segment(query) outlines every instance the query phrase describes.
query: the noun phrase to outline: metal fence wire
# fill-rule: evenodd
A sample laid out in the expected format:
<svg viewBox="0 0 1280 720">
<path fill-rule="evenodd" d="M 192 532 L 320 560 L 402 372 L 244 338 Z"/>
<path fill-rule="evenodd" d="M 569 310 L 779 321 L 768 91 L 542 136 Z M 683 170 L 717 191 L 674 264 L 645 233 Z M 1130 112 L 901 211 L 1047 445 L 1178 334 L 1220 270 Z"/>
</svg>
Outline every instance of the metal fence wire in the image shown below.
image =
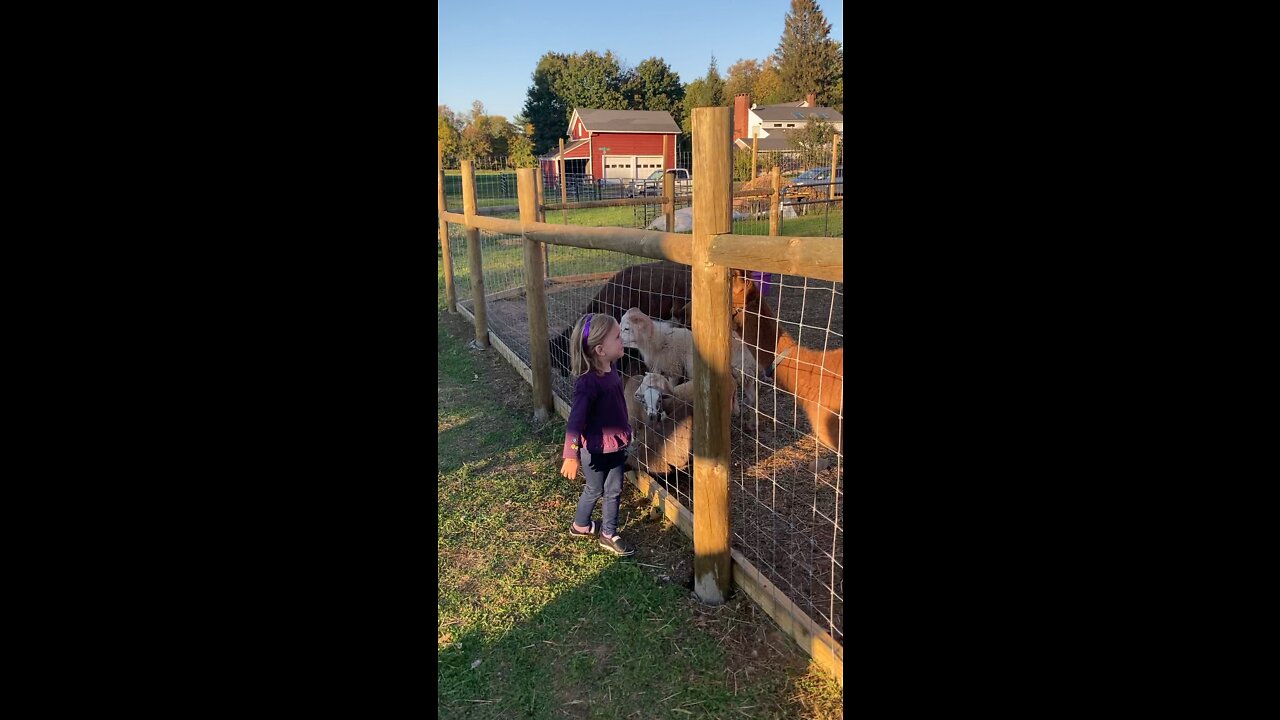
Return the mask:
<svg viewBox="0 0 1280 720">
<path fill-rule="evenodd" d="M 843 644 L 843 453 L 825 443 L 838 443 L 843 415 L 843 284 L 796 276 L 761 273 L 745 268 L 735 281 L 735 403 L 731 441 L 731 545 L 838 643 Z M 633 307 L 679 331 L 689 327 L 692 274 L 689 266 L 614 252 L 548 244 L 546 294 L 553 394 L 571 404 L 574 379 L 569 371 L 568 346 L 572 326 L 586 312 L 605 312 L 619 320 Z M 522 238 L 480 230 L 489 331 L 527 365 L 531 365 Z M 693 499 L 690 423 L 680 424 L 693 410 L 677 396 L 668 400 L 671 417 L 659 423 L 633 417 L 632 463 L 649 474 L 690 511 L 697 512 Z M 805 210 L 783 218 L 784 227 L 798 228 L 803 235 L 842 235 L 843 196 L 825 183 L 785 197 Z M 647 227 L 662 211 L 655 205 L 546 211 L 546 222 L 592 226 Z M 473 311 L 465 228 L 450 224 L 450 244 L 457 297 L 461 306 Z M 478 206 L 517 206 L 514 178 L 502 181 L 503 171 L 476 174 Z M 618 367 L 626 382 L 642 382 L 647 368 L 636 350 L 630 348 Z M 625 197 L 625 191 L 577 177 L 582 199 Z M 768 234 L 768 218 L 746 213 L 734 220 L 734 233 Z M 544 203 L 560 202 L 558 183 L 543 177 Z M 459 180 L 457 201 L 448 198 L 450 208 L 462 207 Z M 519 213 L 509 210 L 495 215 L 516 218 Z"/>
</svg>

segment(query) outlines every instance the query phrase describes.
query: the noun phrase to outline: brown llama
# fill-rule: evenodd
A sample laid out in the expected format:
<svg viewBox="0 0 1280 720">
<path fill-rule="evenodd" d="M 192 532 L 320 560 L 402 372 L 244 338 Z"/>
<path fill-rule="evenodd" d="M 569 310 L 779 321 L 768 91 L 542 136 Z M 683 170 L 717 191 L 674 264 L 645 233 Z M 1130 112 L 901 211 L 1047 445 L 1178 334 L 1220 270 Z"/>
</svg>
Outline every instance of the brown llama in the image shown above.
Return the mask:
<svg viewBox="0 0 1280 720">
<path fill-rule="evenodd" d="M 820 443 L 842 455 L 841 432 L 843 409 L 843 348 L 820 350 L 800 347 L 786 331 L 779 327 L 775 311 L 761 297 L 755 283 L 735 271 L 732 280 L 732 317 L 735 331 L 754 352 L 762 373 L 768 374 L 777 359 L 781 358 L 773 372 L 778 387 L 793 394 L 804 411 Z M 811 466 L 816 472 L 830 466 L 830 460 L 819 460 Z"/>
</svg>

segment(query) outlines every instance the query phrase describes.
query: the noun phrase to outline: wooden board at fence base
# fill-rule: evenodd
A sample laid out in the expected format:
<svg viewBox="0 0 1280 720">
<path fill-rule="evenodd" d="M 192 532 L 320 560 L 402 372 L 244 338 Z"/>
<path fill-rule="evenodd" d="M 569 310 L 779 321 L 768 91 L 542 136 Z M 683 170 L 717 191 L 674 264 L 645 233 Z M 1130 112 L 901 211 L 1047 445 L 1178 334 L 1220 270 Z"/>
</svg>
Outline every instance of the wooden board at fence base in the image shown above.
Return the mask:
<svg viewBox="0 0 1280 720">
<path fill-rule="evenodd" d="M 693 537 L 693 518 L 692 513 L 666 491 L 657 480 L 642 470 L 627 471 L 624 476 L 632 482 L 642 494 L 646 496 L 654 507 L 658 508 L 669 522 L 676 526 L 689 537 Z"/>
<path fill-rule="evenodd" d="M 766 578 L 737 550 L 730 550 L 733 561 L 733 580 L 754 601 L 822 667 L 843 687 L 843 647 L 824 631 L 781 591 Z"/>
</svg>

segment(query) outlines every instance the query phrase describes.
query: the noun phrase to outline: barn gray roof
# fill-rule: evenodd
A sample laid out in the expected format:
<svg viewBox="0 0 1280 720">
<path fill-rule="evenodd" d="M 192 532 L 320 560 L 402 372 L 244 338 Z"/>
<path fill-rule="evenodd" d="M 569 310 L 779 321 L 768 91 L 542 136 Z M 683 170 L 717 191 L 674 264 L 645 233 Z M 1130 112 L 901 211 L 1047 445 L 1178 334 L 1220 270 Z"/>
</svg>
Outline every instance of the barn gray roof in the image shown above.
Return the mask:
<svg viewBox="0 0 1280 720">
<path fill-rule="evenodd" d="M 770 152 L 795 149 L 789 142 L 791 137 L 796 133 L 796 129 L 787 130 L 768 128 L 769 138 L 762 137 L 757 139 L 757 150 L 763 152 Z M 740 148 L 750 149 L 752 144 L 751 138 L 741 138 L 736 141 Z"/>
<path fill-rule="evenodd" d="M 638 132 L 679 133 L 680 129 L 668 111 L 607 110 L 599 109 L 580 109 L 574 109 L 589 132 Z"/>
<path fill-rule="evenodd" d="M 816 107 L 804 108 L 783 105 L 759 106 L 752 111 L 763 121 L 808 121 L 812 115 L 829 122 L 843 122 L 843 116 L 830 107 Z"/>
</svg>

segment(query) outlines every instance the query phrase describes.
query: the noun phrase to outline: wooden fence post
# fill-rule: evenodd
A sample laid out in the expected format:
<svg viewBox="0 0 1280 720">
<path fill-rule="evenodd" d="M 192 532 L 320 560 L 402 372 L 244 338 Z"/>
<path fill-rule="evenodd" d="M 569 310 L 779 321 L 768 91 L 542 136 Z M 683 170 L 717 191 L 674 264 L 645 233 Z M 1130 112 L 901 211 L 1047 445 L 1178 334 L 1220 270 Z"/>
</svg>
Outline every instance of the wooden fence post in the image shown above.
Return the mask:
<svg viewBox="0 0 1280 720">
<path fill-rule="evenodd" d="M 694 592 L 703 603 L 720 604 L 726 600 L 731 580 L 729 480 L 731 375 L 729 371 L 731 342 L 729 269 L 710 262 L 710 246 L 716 235 L 732 233 L 731 208 L 732 173 L 730 107 L 693 108 L 694 223 L 692 249 L 692 324 L 695 348 L 692 379 L 695 384 L 693 422 Z"/>
<path fill-rule="evenodd" d="M 545 289 L 544 243 L 534 241 L 526 235 L 524 239 L 524 251 L 525 287 L 530 335 L 530 361 L 535 410 L 534 419 L 538 422 L 545 422 L 554 410 L 551 387 L 547 309 Z M 537 222 L 537 179 L 534 169 L 518 169 L 517 175 L 521 224 Z"/>
<path fill-rule="evenodd" d="M 567 179 L 565 173 L 566 162 L 564 156 L 564 141 L 562 137 L 559 140 L 559 161 L 561 200 L 562 205 L 567 203 Z M 568 209 L 562 209 L 562 218 L 563 224 L 568 225 Z"/>
<path fill-rule="evenodd" d="M 438 193 L 438 221 L 444 271 L 445 290 L 447 311 L 452 314 L 457 314 L 456 299 L 451 252 L 449 241 L 449 224 L 443 220 L 443 213 L 447 210 L 446 201 L 446 180 L 442 162 L 442 151 L 439 141 L 437 147 Z"/>
<path fill-rule="evenodd" d="M 537 189 L 537 222 L 545 223 L 545 193 L 544 180 L 541 168 L 541 162 L 539 162 L 539 166 L 536 171 Z M 544 271 L 549 277 L 549 245 L 542 242 L 544 265 Z M 549 281 L 545 284 L 550 285 Z"/>
<path fill-rule="evenodd" d="M 773 191 L 770 202 L 770 225 L 769 236 L 779 236 L 781 232 L 781 170 L 780 166 L 775 165 L 772 170 L 771 186 Z"/>
<path fill-rule="evenodd" d="M 832 154 L 831 158 L 828 200 L 834 200 L 835 192 L 836 173 L 838 153 L 838 146 L 837 142 L 840 134 L 833 132 Z"/>
<path fill-rule="evenodd" d="M 663 171 L 663 179 L 662 194 L 664 198 L 662 208 L 665 218 L 666 225 L 665 232 L 671 233 L 675 232 L 674 226 L 675 218 L 674 196 L 675 182 L 675 173 Z"/>
<path fill-rule="evenodd" d="M 464 216 L 468 222 L 466 231 L 468 242 L 470 279 L 473 298 L 473 312 L 475 320 L 475 336 L 477 344 L 482 348 L 489 348 L 482 260 L 479 233 L 479 229 L 471 225 L 476 215 L 476 188 L 473 161 L 464 159 L 461 163 Z"/>
<path fill-rule="evenodd" d="M 753 129 L 752 134 L 752 162 L 750 176 L 747 180 L 751 181 L 755 179 L 757 175 L 758 134 L 758 127 Z"/>
</svg>

